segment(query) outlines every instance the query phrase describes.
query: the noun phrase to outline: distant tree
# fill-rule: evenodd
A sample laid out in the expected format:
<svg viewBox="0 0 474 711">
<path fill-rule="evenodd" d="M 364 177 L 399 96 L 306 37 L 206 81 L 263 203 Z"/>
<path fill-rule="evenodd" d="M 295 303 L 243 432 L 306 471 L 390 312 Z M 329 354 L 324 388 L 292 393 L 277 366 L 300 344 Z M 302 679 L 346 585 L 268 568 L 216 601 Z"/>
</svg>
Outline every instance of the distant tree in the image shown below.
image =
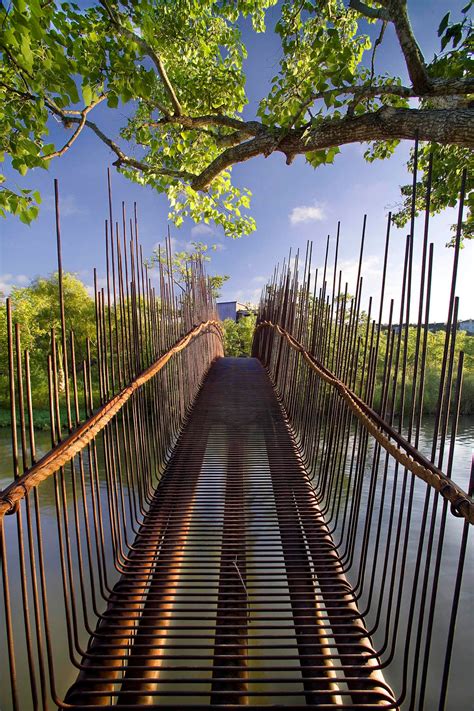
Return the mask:
<svg viewBox="0 0 474 711">
<path fill-rule="evenodd" d="M 427 331 L 427 357 L 424 375 L 425 380 L 423 391 L 423 413 L 428 414 L 435 414 L 437 408 L 441 370 L 446 336 L 445 325 L 442 329 L 435 332 Z M 460 351 L 464 352 L 463 386 L 461 401 L 461 414 L 474 414 L 474 337 L 463 331 L 457 331 L 454 356 L 457 363 Z M 417 328 L 409 326 L 408 333 L 405 380 L 406 387 L 405 400 L 406 404 L 412 402 L 412 391 L 415 373 L 415 359 L 417 335 Z M 379 356 L 377 367 L 380 375 L 384 371 L 385 363 L 388 332 L 386 330 L 381 333 Z M 365 338 L 365 324 L 361 323 L 359 331 L 361 338 Z M 376 405 L 380 405 L 381 392 L 379 388 L 376 393 Z M 397 412 L 399 407 L 400 387 L 397 391 L 396 408 Z M 420 363 L 418 362 L 417 380 L 419 388 L 420 380 Z M 359 361 L 361 369 L 363 364 L 363 356 L 360 352 Z M 401 334 L 402 342 L 405 342 L 405 327 Z M 455 388 L 454 378 L 452 386 L 453 393 Z M 399 373 L 399 386 L 402 381 Z"/>
<path fill-rule="evenodd" d="M 440 51 L 431 60 L 424 57 L 416 40 L 404 0 L 281 0 L 275 29 L 281 40 L 281 63 L 253 119 L 242 118 L 246 102 L 244 61 L 247 52 L 240 33 L 239 17 L 251 17 L 255 32 L 265 31 L 265 10 L 278 0 L 99 0 L 82 9 L 74 2 L 45 2 L 41 0 L 13 0 L 0 4 L 0 148 L 11 160 L 11 166 L 22 175 L 32 168 L 45 167 L 72 148 L 82 131 L 91 132 L 112 151 L 117 169 L 132 180 L 167 194 L 176 225 L 186 217 L 217 223 L 233 238 L 255 230 L 255 219 L 241 211 L 250 207 L 250 192 L 231 183 L 231 167 L 255 157 L 281 153 L 289 164 L 301 153 L 313 168 L 332 162 L 344 144 L 368 143 L 367 160 L 390 157 L 401 140 L 421 139 L 420 180 L 424 182 L 429 151 L 437 151 L 437 176 L 431 207 L 433 213 L 456 202 L 462 168 L 471 163 L 474 140 L 472 25 L 469 13 L 474 1 L 470 0 L 456 19 L 447 11 L 439 25 Z M 27 223 L 38 214 L 39 193 L 8 186 L 0 176 L 0 213 L 14 212 Z M 375 54 L 383 45 L 388 27 L 395 33 L 409 79 L 406 84 L 389 70 L 376 70 Z M 99 104 L 115 111 L 119 105 L 123 120 L 118 139 L 90 118 Z M 52 121 L 68 131 L 63 143 L 52 144 L 48 136 Z M 373 43 L 366 32 L 366 23 L 378 24 L 377 38 Z M 410 216 L 405 202 L 395 217 L 403 225 Z M 465 236 L 471 236 L 471 217 L 465 224 Z M 410 199 L 410 186 L 402 189 L 403 197 Z M 472 181 L 468 203 L 472 207 Z"/>
<path fill-rule="evenodd" d="M 223 321 L 224 333 L 224 355 L 231 356 L 237 357 L 242 356 L 251 356 L 252 343 L 256 320 L 255 315 L 251 315 L 240 318 L 238 323 L 231 319 L 227 319 Z"/>
<path fill-rule="evenodd" d="M 54 326 L 59 337 L 60 331 L 60 317 L 58 287 L 58 277 L 57 272 L 48 278 L 37 278 L 29 286 L 20 288 L 14 287 L 10 295 L 13 320 L 21 325 L 21 348 L 30 350 L 31 362 L 32 384 L 35 390 L 43 397 L 47 389 L 47 358 L 51 350 L 51 330 Z M 96 338 L 94 301 L 89 295 L 84 284 L 72 274 L 66 272 L 63 276 L 63 283 L 65 302 L 65 317 L 67 331 L 73 330 L 75 335 L 76 362 L 80 363 L 86 354 L 86 339 L 90 338 L 94 343 Z M 7 394 L 6 377 L 8 372 L 6 342 L 6 306 L 4 302 L 0 306 L 0 338 L 2 339 L 0 357 L 0 371 L 3 381 L 2 392 Z M 60 384 L 64 383 L 60 340 L 58 337 L 58 364 Z"/>
<path fill-rule="evenodd" d="M 207 245 L 199 241 L 198 242 L 192 241 L 189 249 L 185 250 L 177 251 L 171 256 L 171 273 L 174 284 L 184 291 L 188 280 L 191 263 L 198 261 L 207 262 L 212 261 L 208 251 L 217 251 L 217 245 Z M 154 250 L 152 255 L 146 264 L 151 268 L 161 263 L 163 269 L 168 275 L 170 268 L 164 247 L 157 246 Z M 208 278 L 214 298 L 219 298 L 223 284 L 231 278 L 227 275 L 213 275 Z"/>
</svg>

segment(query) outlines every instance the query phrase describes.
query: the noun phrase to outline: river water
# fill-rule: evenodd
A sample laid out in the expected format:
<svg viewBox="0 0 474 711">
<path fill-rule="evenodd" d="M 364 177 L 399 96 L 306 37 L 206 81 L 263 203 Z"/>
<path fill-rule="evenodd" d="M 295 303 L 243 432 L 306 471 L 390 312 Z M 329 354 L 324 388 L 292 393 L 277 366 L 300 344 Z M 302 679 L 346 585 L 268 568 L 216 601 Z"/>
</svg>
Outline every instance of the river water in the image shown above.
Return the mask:
<svg viewBox="0 0 474 711">
<path fill-rule="evenodd" d="M 45 572 L 48 588 L 48 601 L 50 612 L 51 632 L 54 644 L 56 681 L 60 696 L 76 678 L 76 671 L 70 666 L 63 618 L 63 614 L 54 614 L 56 598 L 62 611 L 61 571 L 57 569 L 57 524 L 55 510 L 54 488 L 51 479 L 41 485 L 41 511 L 45 558 Z M 472 692 L 472 677 L 474 601 L 473 540 L 471 536 L 458 615 L 456 641 L 453 653 L 452 670 L 447 709 L 451 711 L 468 711 L 472 706 L 468 701 Z M 443 573 L 438 591 L 438 610 L 449 609 L 456 572 L 461 522 L 448 515 L 443 562 Z M 467 489 L 469 479 L 474 442 L 474 417 L 465 417 L 460 420 L 456 443 L 453 471 L 453 478 L 462 488 Z M 0 605 L 0 711 L 10 711 L 8 665 L 6 655 L 4 623 L 1 616 L 3 601 Z M 11 480 L 11 444 L 8 430 L 0 429 L 0 489 L 5 487 Z M 434 636 L 430 661 L 431 671 L 435 676 L 442 674 L 442 661 L 444 657 L 444 645 Z M 19 620 L 21 615 L 20 586 L 15 574 L 10 572 L 13 618 Z M 434 422 L 431 418 L 425 418 L 420 435 L 420 450 L 429 454 Z M 24 647 L 20 644 L 17 650 L 18 661 L 17 674 L 19 681 L 28 679 L 28 669 Z M 36 432 L 37 453 L 39 457 L 50 449 L 50 438 L 47 432 Z M 401 673 L 400 662 L 392 664 L 386 678 L 398 689 Z M 415 490 L 414 505 L 421 515 L 425 486 L 421 483 Z M 110 555 L 109 582 L 113 584 L 118 577 L 113 565 L 113 556 Z M 414 563 L 416 549 L 414 545 L 408 550 L 407 571 Z M 429 685 L 425 709 L 437 708 L 436 697 L 431 698 Z M 26 702 L 19 708 L 29 711 L 31 702 Z M 79 640 L 84 646 L 87 642 L 87 634 Z M 446 627 L 449 619 L 441 620 L 441 627 Z M 375 637 L 376 646 L 380 641 Z"/>
</svg>

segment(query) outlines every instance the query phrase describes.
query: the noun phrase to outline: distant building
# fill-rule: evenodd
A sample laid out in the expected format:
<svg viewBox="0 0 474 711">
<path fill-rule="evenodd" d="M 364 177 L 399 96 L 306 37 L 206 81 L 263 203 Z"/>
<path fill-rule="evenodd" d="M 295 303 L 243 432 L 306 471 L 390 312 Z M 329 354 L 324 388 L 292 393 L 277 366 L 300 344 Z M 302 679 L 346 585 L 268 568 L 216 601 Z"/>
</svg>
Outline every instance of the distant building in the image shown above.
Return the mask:
<svg viewBox="0 0 474 711">
<path fill-rule="evenodd" d="M 227 302 L 223 302 L 217 303 L 217 307 L 218 313 L 220 320 L 231 319 L 237 322 L 241 317 L 250 315 L 253 312 L 248 309 L 246 305 L 236 301 L 231 301 Z"/>
<path fill-rule="evenodd" d="M 459 330 L 464 331 L 471 335 L 474 335 L 474 319 L 470 319 L 464 320 L 459 322 Z"/>
</svg>

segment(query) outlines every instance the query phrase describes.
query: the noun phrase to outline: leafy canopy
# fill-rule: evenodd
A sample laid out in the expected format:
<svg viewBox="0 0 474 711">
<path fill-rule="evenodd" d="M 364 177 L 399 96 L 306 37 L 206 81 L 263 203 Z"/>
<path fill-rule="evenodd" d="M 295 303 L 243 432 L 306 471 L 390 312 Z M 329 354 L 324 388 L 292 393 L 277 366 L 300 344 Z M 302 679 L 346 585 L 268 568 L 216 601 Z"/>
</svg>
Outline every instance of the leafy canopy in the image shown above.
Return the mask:
<svg viewBox="0 0 474 711">
<path fill-rule="evenodd" d="M 31 169 L 45 168 L 71 148 L 82 131 L 90 131 L 111 150 L 117 169 L 135 182 L 147 184 L 168 196 L 172 218 L 178 227 L 185 217 L 219 224 L 232 238 L 253 231 L 256 224 L 248 212 L 251 193 L 232 184 L 232 166 L 258 155 L 282 152 L 289 164 L 300 153 L 313 167 L 332 162 L 344 143 L 368 142 L 367 160 L 390 157 L 400 140 L 418 137 L 422 142 L 420 168 L 425 170 L 432 144 L 438 154 L 440 188 L 436 190 L 431 206 L 435 212 L 456 201 L 461 168 L 472 160 L 473 134 L 472 24 L 469 18 L 472 0 L 457 19 L 447 13 L 439 24 L 440 52 L 429 62 L 424 58 L 414 36 L 404 0 L 282 0 L 275 30 L 281 38 L 282 58 L 267 95 L 262 98 L 254 121 L 242 118 L 246 100 L 243 62 L 247 52 L 240 33 L 241 18 L 251 18 L 254 31 L 265 32 L 265 12 L 277 0 L 98 0 L 92 4 L 38 0 L 13 0 L 0 4 L 0 159 L 8 158 L 12 168 L 23 176 Z M 40 195 L 33 189 L 20 189 L 0 175 L 0 215 L 10 211 L 28 223 L 37 216 Z M 409 79 L 406 86 L 399 77 L 379 69 L 386 27 L 393 26 Z M 105 114 L 118 108 L 124 118 L 118 139 L 107 134 Z M 65 128 L 64 140 L 53 143 L 49 136 L 53 125 Z M 377 40 L 372 43 L 366 30 L 366 21 L 379 25 Z M 395 218 L 402 225 L 408 218 L 407 206 L 403 202 Z"/>
</svg>

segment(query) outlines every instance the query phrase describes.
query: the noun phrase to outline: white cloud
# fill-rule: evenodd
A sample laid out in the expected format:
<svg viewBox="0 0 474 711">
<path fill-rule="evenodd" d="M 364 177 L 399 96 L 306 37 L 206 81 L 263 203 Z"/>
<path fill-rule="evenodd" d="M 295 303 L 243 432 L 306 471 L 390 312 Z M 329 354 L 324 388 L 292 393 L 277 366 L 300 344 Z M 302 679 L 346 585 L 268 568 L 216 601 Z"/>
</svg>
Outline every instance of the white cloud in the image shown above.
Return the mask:
<svg viewBox="0 0 474 711">
<path fill-rule="evenodd" d="M 370 255 L 362 259 L 361 274 L 363 278 L 366 286 L 370 285 L 381 275 L 382 271 L 380 267 L 380 258 L 376 255 Z M 357 279 L 359 263 L 357 259 L 352 260 L 342 261 L 339 265 L 337 271 L 337 278 L 340 270 L 342 272 L 342 285 L 347 282 L 354 292 L 357 286 Z"/>
<path fill-rule="evenodd" d="M 241 289 L 234 291 L 233 298 L 241 303 L 250 304 L 255 306 L 259 303 L 261 295 L 262 289 L 260 287 L 252 289 Z"/>
<path fill-rule="evenodd" d="M 191 228 L 191 234 L 193 237 L 214 234 L 214 229 L 208 225 L 204 223 L 199 223 Z"/>
<path fill-rule="evenodd" d="M 180 241 L 176 238 L 172 237 L 170 239 L 171 249 L 172 253 L 182 249 Z M 153 244 L 153 251 L 159 251 L 157 249 L 161 247 L 162 254 L 166 252 L 166 243 L 160 241 Z M 186 249 L 186 246 L 183 247 Z"/>
<path fill-rule="evenodd" d="M 8 296 L 10 294 L 12 287 L 17 286 L 25 286 L 30 283 L 30 278 L 23 274 L 16 275 L 8 273 L 3 273 L 5 274 L 0 274 L 0 292 L 2 292 L 4 296 Z"/>
<path fill-rule="evenodd" d="M 363 277 L 363 290 L 364 294 L 378 294 L 380 287 L 380 283 L 382 271 L 380 263 L 380 258 L 376 255 L 369 255 L 362 260 L 361 276 Z M 348 293 L 354 295 L 357 287 L 358 263 L 358 259 L 341 260 L 337 265 L 336 276 L 336 290 L 339 278 L 339 272 L 342 271 L 341 287 L 341 291 L 344 292 L 345 284 L 348 283 Z M 329 265 L 326 271 L 327 292 L 331 293 L 334 275 L 333 267 Z M 319 265 L 318 270 L 318 284 L 322 287 L 323 265 Z M 315 270 L 312 270 L 313 276 Z"/>
<path fill-rule="evenodd" d="M 82 214 L 87 214 L 87 209 L 77 203 L 76 197 L 72 194 L 68 194 L 63 196 L 60 195 L 59 208 L 60 206 L 60 217 L 65 217 L 65 218 Z M 43 198 L 43 206 L 46 211 L 55 211 L 55 203 L 53 195 L 45 195 Z"/>
<path fill-rule="evenodd" d="M 188 241 L 183 243 L 182 250 L 183 250 L 189 253 L 189 252 L 193 252 L 195 251 L 195 247 L 193 239 Z"/>
<path fill-rule="evenodd" d="M 323 206 L 316 202 L 312 205 L 294 207 L 289 216 L 290 223 L 293 225 L 315 221 L 325 220 L 326 216 Z"/>
<path fill-rule="evenodd" d="M 106 276 L 98 276 L 97 279 L 97 288 L 100 292 L 101 289 L 106 289 L 107 285 L 107 280 Z M 95 296 L 94 285 L 92 284 L 85 284 L 86 289 L 90 297 L 94 298 Z"/>
<path fill-rule="evenodd" d="M 267 281 L 267 277 L 266 277 L 262 275 L 258 275 L 252 278 L 252 282 L 256 284 L 263 284 Z"/>
</svg>

